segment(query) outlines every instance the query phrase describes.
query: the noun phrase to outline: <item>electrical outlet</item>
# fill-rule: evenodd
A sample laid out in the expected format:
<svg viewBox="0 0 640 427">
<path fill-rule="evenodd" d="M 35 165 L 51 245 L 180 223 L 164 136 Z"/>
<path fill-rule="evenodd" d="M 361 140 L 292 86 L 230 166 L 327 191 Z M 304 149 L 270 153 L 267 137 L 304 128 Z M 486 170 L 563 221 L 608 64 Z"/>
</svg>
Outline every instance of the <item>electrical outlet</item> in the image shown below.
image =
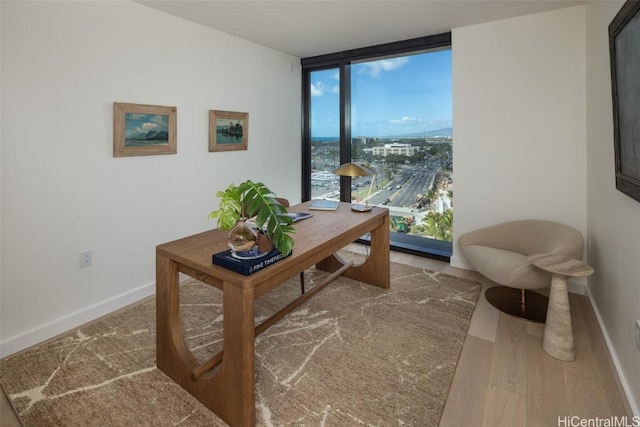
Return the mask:
<svg viewBox="0 0 640 427">
<path fill-rule="evenodd" d="M 92 252 L 93 251 L 90 250 L 82 252 L 79 255 L 79 266 L 81 269 L 89 267 L 92 265 Z"/>
<path fill-rule="evenodd" d="M 636 326 L 635 330 L 636 334 L 636 343 L 639 349 L 640 347 L 640 320 L 636 320 Z"/>
</svg>

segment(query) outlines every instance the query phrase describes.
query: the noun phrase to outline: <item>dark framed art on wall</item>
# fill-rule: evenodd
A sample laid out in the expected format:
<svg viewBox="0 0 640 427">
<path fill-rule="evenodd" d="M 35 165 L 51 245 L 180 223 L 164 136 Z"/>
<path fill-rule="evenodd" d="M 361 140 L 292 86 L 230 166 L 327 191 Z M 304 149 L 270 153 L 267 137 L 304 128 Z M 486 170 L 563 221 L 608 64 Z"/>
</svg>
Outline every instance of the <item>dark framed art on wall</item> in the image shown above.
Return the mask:
<svg viewBox="0 0 640 427">
<path fill-rule="evenodd" d="M 609 39 L 612 85 L 614 136 L 615 166 L 615 174 L 616 188 L 633 199 L 640 201 L 640 1 L 627 0 L 609 26 Z"/>
</svg>

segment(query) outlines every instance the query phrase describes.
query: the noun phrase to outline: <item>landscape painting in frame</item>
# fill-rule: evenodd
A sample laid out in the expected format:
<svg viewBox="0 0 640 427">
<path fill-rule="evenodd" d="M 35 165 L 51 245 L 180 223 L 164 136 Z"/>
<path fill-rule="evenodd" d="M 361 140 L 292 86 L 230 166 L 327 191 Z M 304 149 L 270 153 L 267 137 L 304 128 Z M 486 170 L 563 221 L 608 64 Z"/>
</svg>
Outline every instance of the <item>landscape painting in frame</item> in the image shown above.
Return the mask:
<svg viewBox="0 0 640 427">
<path fill-rule="evenodd" d="M 209 110 L 209 152 L 222 151 L 247 150 L 248 144 L 248 113 L 213 110 Z"/>
<path fill-rule="evenodd" d="M 159 106 L 139 104 L 121 103 L 114 103 L 114 134 L 113 153 L 114 157 L 151 155 L 166 154 L 173 154 L 177 153 L 176 132 L 176 107 Z"/>
</svg>

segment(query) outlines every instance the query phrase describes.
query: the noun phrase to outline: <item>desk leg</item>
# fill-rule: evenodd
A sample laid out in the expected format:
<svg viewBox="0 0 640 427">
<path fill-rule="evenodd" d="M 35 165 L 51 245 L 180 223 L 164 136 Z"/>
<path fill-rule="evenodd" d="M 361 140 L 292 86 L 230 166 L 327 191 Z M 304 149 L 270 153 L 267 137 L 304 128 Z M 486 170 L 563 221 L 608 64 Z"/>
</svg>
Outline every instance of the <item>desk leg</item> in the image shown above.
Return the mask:
<svg viewBox="0 0 640 427">
<path fill-rule="evenodd" d="M 386 214 L 383 224 L 371 231 L 371 243 L 369 256 L 363 264 L 355 266 L 346 271 L 343 276 L 387 289 L 390 288 L 390 260 L 389 247 L 390 243 L 389 234 L 389 216 Z M 334 272 L 346 264 L 341 258 L 334 254 L 317 264 L 316 267 L 325 271 Z"/>
<path fill-rule="evenodd" d="M 222 389 L 225 393 L 221 396 L 225 401 L 225 419 L 231 426 L 255 426 L 255 336 L 254 313 L 254 288 L 245 289 L 224 283 L 223 297 L 224 327 L 223 333 L 224 341 L 224 353 L 222 365 L 220 372 Z"/>
<path fill-rule="evenodd" d="M 156 255 L 156 289 L 157 367 L 231 426 L 255 426 L 255 380 L 254 351 L 255 347 L 254 326 L 254 290 L 240 288 L 224 283 L 223 288 L 223 322 L 224 356 L 219 371 L 214 375 L 204 375 L 193 381 L 191 373 L 200 363 L 194 358 L 185 342 L 179 318 L 179 294 L 178 267 L 176 263 L 164 257 Z"/>
<path fill-rule="evenodd" d="M 553 273 L 543 340 L 543 349 L 550 355 L 560 360 L 567 361 L 571 361 L 575 359 L 575 351 L 571 317 L 566 278 L 562 275 L 554 274 Z"/>
<path fill-rule="evenodd" d="M 188 365 L 197 365 L 197 361 L 192 355 L 185 342 L 179 318 L 179 291 L 178 268 L 176 263 L 162 256 L 156 256 L 156 307 L 157 367 L 171 377 L 182 386 L 188 380 L 189 372 Z"/>
</svg>

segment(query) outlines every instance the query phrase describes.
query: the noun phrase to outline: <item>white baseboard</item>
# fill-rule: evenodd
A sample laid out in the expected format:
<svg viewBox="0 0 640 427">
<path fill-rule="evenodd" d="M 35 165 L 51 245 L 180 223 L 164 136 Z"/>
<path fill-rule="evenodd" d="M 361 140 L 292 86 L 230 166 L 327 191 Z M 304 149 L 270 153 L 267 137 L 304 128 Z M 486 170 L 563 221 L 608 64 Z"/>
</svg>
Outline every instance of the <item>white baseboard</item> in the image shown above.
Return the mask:
<svg viewBox="0 0 640 427">
<path fill-rule="evenodd" d="M 585 295 L 587 287 L 586 284 L 586 277 L 581 277 L 579 278 L 567 278 L 567 288 L 568 292 L 581 295 Z"/>
<path fill-rule="evenodd" d="M 155 282 L 151 282 L 137 288 L 87 307 L 8 338 L 0 342 L 0 359 L 18 352 L 66 332 L 82 325 L 154 294 L 155 292 Z"/>
<path fill-rule="evenodd" d="M 465 258 L 454 255 L 450 258 L 450 262 L 449 262 L 452 267 L 461 268 L 461 269 L 470 270 L 474 271 L 473 267 L 467 262 Z"/>
<path fill-rule="evenodd" d="M 614 365 L 614 367 L 623 390 L 626 400 L 634 416 L 640 417 L 640 410 L 633 398 L 629 384 L 621 368 L 620 363 L 603 322 L 597 306 L 594 302 L 594 300 L 589 288 L 586 286 L 586 294 L 594 311 L 599 327 L 603 335 L 609 354 Z"/>
</svg>

